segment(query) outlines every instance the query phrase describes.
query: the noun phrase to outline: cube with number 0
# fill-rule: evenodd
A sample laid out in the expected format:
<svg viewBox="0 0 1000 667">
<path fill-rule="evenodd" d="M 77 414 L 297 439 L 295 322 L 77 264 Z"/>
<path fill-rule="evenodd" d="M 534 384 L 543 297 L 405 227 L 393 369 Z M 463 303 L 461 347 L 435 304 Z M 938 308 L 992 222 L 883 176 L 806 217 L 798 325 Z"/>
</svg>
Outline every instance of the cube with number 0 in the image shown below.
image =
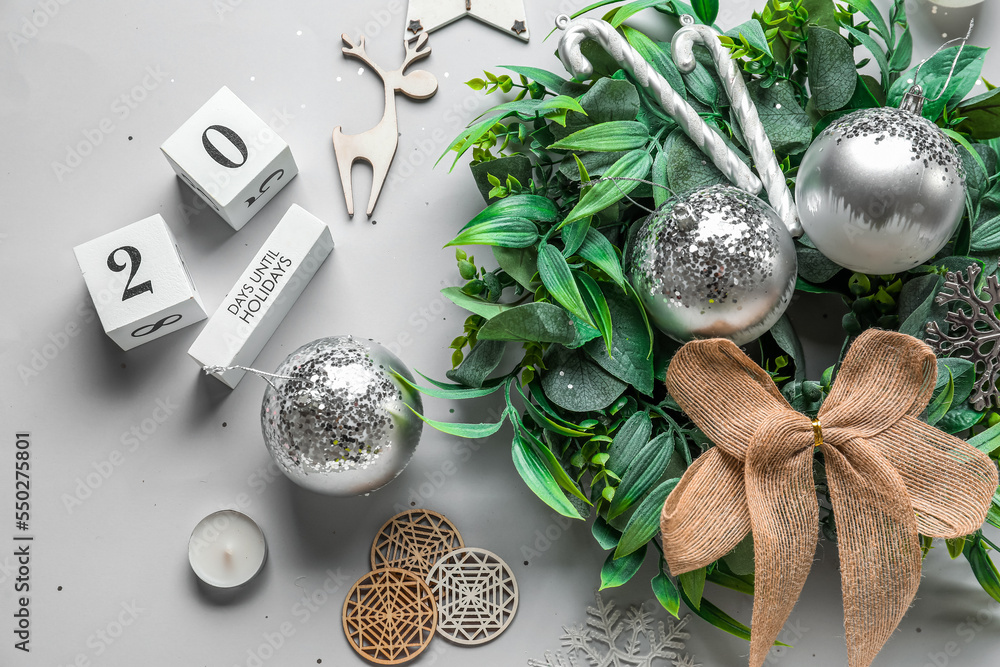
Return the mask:
<svg viewBox="0 0 1000 667">
<path fill-rule="evenodd" d="M 298 171 L 289 147 L 277 133 L 225 86 L 213 96 L 161 145 L 161 150 L 177 174 L 234 229 L 239 230 L 282 188 L 296 175 Z"/>
<path fill-rule="evenodd" d="M 184 262 L 172 233 L 161 215 L 154 215 L 75 247 L 74 251 L 105 332 L 125 351 L 205 319 L 206 315 L 201 298 Z"/>
</svg>

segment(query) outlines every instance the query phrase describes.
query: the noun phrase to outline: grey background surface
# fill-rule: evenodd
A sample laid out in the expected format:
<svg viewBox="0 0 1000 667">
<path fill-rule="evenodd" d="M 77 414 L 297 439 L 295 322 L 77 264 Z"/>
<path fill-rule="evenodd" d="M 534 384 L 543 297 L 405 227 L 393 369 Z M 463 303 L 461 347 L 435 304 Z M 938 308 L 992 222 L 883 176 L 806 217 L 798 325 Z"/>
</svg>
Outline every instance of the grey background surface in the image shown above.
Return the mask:
<svg viewBox="0 0 1000 667">
<path fill-rule="evenodd" d="M 545 508 L 521 483 L 510 462 L 508 432 L 474 444 L 426 430 L 417 456 L 395 483 L 368 498 L 330 499 L 299 490 L 274 471 L 261 440 L 258 413 L 264 384 L 249 376 L 233 391 L 202 375 L 185 352 L 202 326 L 195 325 L 124 354 L 106 337 L 94 317 L 71 247 L 157 212 L 165 216 L 212 313 L 290 203 L 298 203 L 330 224 L 337 247 L 254 364 L 270 370 L 295 348 L 318 337 L 345 332 L 381 340 L 415 369 L 441 378 L 464 315 L 438 293 L 457 280 L 452 253 L 441 245 L 482 206 L 466 167 L 430 166 L 463 125 L 494 102 L 460 84 L 501 62 L 558 68 L 552 40 L 542 41 L 557 13 L 585 5 L 577 0 L 525 0 L 533 38 L 528 46 L 469 19 L 432 34 L 433 55 L 420 64 L 440 78 L 440 92 L 427 102 L 399 101 L 401 143 L 373 222 L 346 216 L 329 138 L 334 125 L 356 133 L 376 123 L 383 92 L 377 78 L 340 54 L 340 32 L 367 33 L 370 51 L 383 65 L 399 63 L 405 4 L 402 0 L 312 2 L 15 0 L 0 6 L 0 273 L 3 287 L 0 350 L 3 427 L 0 472 L 0 665 L 264 665 L 361 664 L 344 639 L 339 615 L 348 586 L 366 572 L 371 538 L 388 517 L 411 502 L 448 514 L 469 543 L 496 551 L 514 567 L 522 600 L 511 630 L 492 644 L 470 650 L 436 639 L 418 665 L 515 665 L 559 647 L 562 626 L 584 622 L 604 556 L 583 524 L 570 525 Z M 159 144 L 224 84 L 267 121 L 286 118 L 281 135 L 291 146 L 301 173 L 238 234 L 196 201 L 158 152 Z M 951 563 L 942 547 L 928 557 L 919 598 L 876 664 L 994 665 L 1000 637 L 996 605 L 983 593 L 963 560 Z M 236 599 L 216 600 L 200 591 L 186 561 L 187 540 L 195 523 L 210 512 L 242 503 L 267 534 L 271 557 L 256 583 Z M 832 666 L 846 663 L 835 546 L 825 542 L 784 638 L 796 648 L 776 651 L 771 664 Z M 32 653 L 13 650 L 13 433 L 32 433 Z M 837 352 L 840 308 L 836 302 L 801 297 L 791 310 L 810 354 L 810 374 L 815 377 Z M 694 619 L 688 646 L 704 666 L 745 663 L 747 645 Z M 457 404 L 427 398 L 426 409 L 432 418 L 477 421 L 491 418 L 494 400 Z M 920 56 L 939 44 L 944 30 L 923 4 L 910 3 Z M 653 558 L 631 584 L 604 594 L 622 606 L 648 600 Z M 60 174 L 55 166 L 107 118 L 112 126 L 77 167 Z M 710 586 L 709 596 L 744 622 L 750 621 L 751 599 Z M 996 1 L 986 2 L 974 41 L 995 46 L 1000 19 Z M 719 24 L 735 26 L 762 3 L 724 0 Z M 360 166 L 355 171 L 357 203 L 366 200 L 371 174 Z M 261 648 L 284 626 L 289 632 L 273 655 Z M 989 56 L 986 78 L 1000 80 L 1000 58 Z M 163 423 L 153 421 L 158 404 L 171 406 Z M 126 442 L 133 427 L 144 435 L 137 447 Z"/>
</svg>

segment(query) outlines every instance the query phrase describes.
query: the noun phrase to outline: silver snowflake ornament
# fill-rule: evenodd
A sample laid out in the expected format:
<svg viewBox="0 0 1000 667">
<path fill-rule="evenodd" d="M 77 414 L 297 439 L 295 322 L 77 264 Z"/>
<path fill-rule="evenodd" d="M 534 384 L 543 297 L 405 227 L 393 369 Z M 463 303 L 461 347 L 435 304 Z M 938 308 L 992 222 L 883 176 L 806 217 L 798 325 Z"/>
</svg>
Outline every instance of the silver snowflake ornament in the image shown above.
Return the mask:
<svg viewBox="0 0 1000 667">
<path fill-rule="evenodd" d="M 996 311 L 1000 306 L 1000 285 L 995 274 L 987 277 L 982 292 L 977 293 L 976 284 L 982 269 L 976 263 L 967 269 L 967 279 L 962 273 L 948 272 L 943 286 L 934 300 L 939 305 L 958 301 L 958 307 L 952 309 L 944 319 L 950 325 L 948 333 L 943 332 L 936 322 L 929 322 L 926 328 L 926 341 L 939 357 L 945 356 L 967 359 L 975 364 L 977 378 L 969 400 L 975 409 L 981 411 L 991 404 L 1000 406 L 1000 392 L 997 388 L 997 378 L 1000 373 L 1000 320 Z"/>
<path fill-rule="evenodd" d="M 679 653 L 685 649 L 684 641 L 691 635 L 685 630 L 689 620 L 688 616 L 678 620 L 667 618 L 665 622 L 655 620 L 654 614 L 641 606 L 632 606 L 623 614 L 617 610 L 613 601 L 605 603 L 598 591 L 595 595 L 596 605 L 587 609 L 588 616 L 586 625 L 563 627 L 564 633 L 561 638 L 562 650 L 554 653 L 546 652 L 543 658 L 528 661 L 529 667 L 656 667 L 701 667 L 691 656 Z"/>
</svg>

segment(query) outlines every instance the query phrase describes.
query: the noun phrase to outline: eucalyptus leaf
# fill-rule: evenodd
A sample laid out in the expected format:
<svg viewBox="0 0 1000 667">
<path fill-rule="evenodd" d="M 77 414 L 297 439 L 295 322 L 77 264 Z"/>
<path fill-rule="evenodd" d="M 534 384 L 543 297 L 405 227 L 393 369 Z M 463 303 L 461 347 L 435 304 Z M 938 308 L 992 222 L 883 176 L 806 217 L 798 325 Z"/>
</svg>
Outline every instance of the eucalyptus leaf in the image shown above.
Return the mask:
<svg viewBox="0 0 1000 667">
<path fill-rule="evenodd" d="M 568 344 L 576 338 L 576 330 L 571 319 L 565 310 L 553 304 L 542 302 L 532 302 L 509 309 L 487 321 L 480 329 L 478 335 L 478 340 L 509 341 L 529 341 Z"/>
<path fill-rule="evenodd" d="M 779 82 L 765 89 L 758 80 L 748 83 L 749 94 L 756 106 L 763 126 L 770 139 L 775 152 L 780 155 L 793 155 L 804 151 L 812 141 L 812 122 L 807 114 L 798 103 L 791 85 L 786 82 Z"/>
<path fill-rule="evenodd" d="M 537 270 L 537 249 L 533 247 L 515 249 L 493 246 L 492 250 L 499 267 L 503 270 L 528 291 L 534 291 L 540 282 L 536 278 Z"/>
<path fill-rule="evenodd" d="M 795 248 L 798 262 L 798 274 L 804 279 L 812 283 L 821 284 L 830 280 L 844 268 L 825 256 L 819 250 L 796 244 Z"/>
<path fill-rule="evenodd" d="M 808 79 L 812 98 L 817 108 L 824 110 L 834 110 L 843 107 L 852 99 L 858 79 L 852 51 L 846 40 L 837 32 L 821 27 L 809 27 L 808 32 Z"/>
<path fill-rule="evenodd" d="M 542 386 L 548 399 L 561 408 L 574 412 L 587 412 L 593 410 L 601 410 L 607 407 L 625 391 L 627 385 L 605 371 L 592 361 L 589 356 L 579 350 L 570 350 L 557 346 L 546 357 L 546 370 L 541 377 Z"/>
<path fill-rule="evenodd" d="M 729 180 L 722 173 L 693 142 L 682 129 L 678 127 L 666 139 L 661 155 L 666 155 L 666 175 L 670 190 L 679 196 L 696 189 L 721 184 L 728 184 Z"/>
<path fill-rule="evenodd" d="M 498 367 L 503 357 L 506 346 L 505 342 L 484 340 L 477 343 L 466 356 L 458 368 L 447 372 L 446 376 L 453 381 L 466 386 L 478 388 L 484 385 L 487 377 Z"/>
</svg>

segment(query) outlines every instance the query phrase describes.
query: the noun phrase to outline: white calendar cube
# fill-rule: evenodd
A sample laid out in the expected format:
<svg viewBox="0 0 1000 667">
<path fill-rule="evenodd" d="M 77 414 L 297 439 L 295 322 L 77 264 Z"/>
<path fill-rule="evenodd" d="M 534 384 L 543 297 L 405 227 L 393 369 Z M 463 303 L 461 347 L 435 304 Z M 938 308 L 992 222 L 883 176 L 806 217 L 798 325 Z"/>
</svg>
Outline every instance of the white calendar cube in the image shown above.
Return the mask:
<svg viewBox="0 0 1000 667">
<path fill-rule="evenodd" d="M 74 251 L 105 332 L 125 351 L 207 318 L 201 298 L 182 258 L 174 237 L 161 215 L 154 215 L 75 247 Z"/>
<path fill-rule="evenodd" d="M 333 249 L 334 243 L 328 225 L 294 203 L 288 210 L 189 349 L 189 354 L 203 367 L 221 367 L 210 374 L 234 389 L 246 372 L 237 366 L 250 366 Z"/>
<path fill-rule="evenodd" d="M 227 88 L 223 87 L 161 145 L 161 149 L 174 170 L 194 191 L 234 229 L 239 230 L 282 188 L 296 175 L 298 171 L 289 147 L 276 132 Z"/>
</svg>

